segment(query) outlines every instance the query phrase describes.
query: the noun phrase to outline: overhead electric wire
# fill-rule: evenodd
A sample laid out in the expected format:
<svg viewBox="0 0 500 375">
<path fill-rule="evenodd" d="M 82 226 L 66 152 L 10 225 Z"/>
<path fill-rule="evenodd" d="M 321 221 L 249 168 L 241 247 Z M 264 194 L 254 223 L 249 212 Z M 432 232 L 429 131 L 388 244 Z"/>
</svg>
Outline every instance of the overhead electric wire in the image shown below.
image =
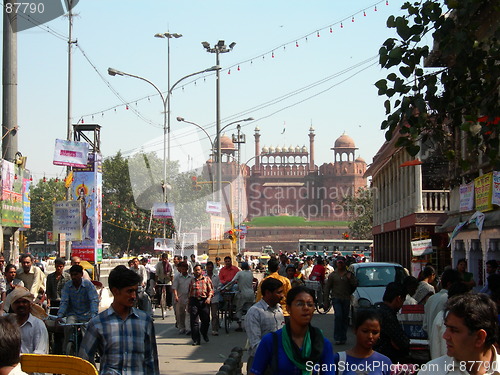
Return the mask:
<svg viewBox="0 0 500 375">
<path fill-rule="evenodd" d="M 315 87 L 330 80 L 340 76 L 364 65 L 368 62 L 370 62 L 377 58 L 376 55 L 342 71 L 303 87 L 281 96 L 277 98 L 261 104 L 250 109 L 231 116 L 232 117 L 239 116 L 243 116 L 250 113 L 264 109 L 270 106 Z M 257 118 L 253 121 L 247 122 L 241 125 L 243 128 L 249 126 L 258 121 L 271 117 L 277 113 L 300 104 L 320 95 L 345 82 L 369 68 L 376 65 L 377 61 L 355 72 L 341 81 L 334 84 L 327 88 L 308 97 L 286 106 L 270 114 Z M 148 150 L 155 151 L 159 151 L 162 149 L 154 149 L 154 147 L 160 145 L 161 141 L 149 143 L 148 146 Z M 128 150 L 123 152 L 123 154 L 132 154 L 145 147 L 143 146 Z M 202 130 L 193 129 L 193 130 L 182 135 L 184 136 L 182 137 L 197 133 Z M 195 140 L 182 145 L 186 146 L 197 141 Z M 203 127 L 207 127 L 214 124 L 210 122 Z M 226 123 L 231 120 L 224 119 Z M 216 134 L 210 134 L 214 136 Z"/>
</svg>

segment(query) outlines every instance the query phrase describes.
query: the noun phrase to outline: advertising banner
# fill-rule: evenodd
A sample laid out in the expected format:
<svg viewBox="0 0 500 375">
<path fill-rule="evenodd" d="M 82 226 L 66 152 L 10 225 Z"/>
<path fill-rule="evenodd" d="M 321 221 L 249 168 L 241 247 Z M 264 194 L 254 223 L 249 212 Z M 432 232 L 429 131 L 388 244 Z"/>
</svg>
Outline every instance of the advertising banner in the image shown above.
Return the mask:
<svg viewBox="0 0 500 375">
<path fill-rule="evenodd" d="M 80 241 L 74 241 L 72 245 L 72 256 L 79 256 L 82 260 L 97 263 L 102 261 L 102 171 L 101 158 L 99 154 L 89 154 L 89 162 L 84 168 L 75 170 L 73 180 L 71 187 L 71 196 L 81 207 L 81 216 L 82 220 L 81 225 L 82 236 Z"/>
<path fill-rule="evenodd" d="M 29 217 L 30 213 L 29 186 L 26 182 L 29 178 L 29 172 L 12 163 L 5 160 L 1 160 L 1 184 L 2 190 L 1 221 L 1 225 L 9 227 L 30 228 L 30 221 Z"/>
<path fill-rule="evenodd" d="M 461 184 L 459 188 L 460 202 L 460 212 L 465 212 L 473 210 L 474 206 L 474 182 L 470 182 L 472 183 L 462 185 Z"/>
<path fill-rule="evenodd" d="M 86 167 L 88 160 L 89 144 L 85 142 L 69 141 L 68 140 L 56 139 L 53 163 L 55 165 L 69 166 L 76 167 Z"/>
<path fill-rule="evenodd" d="M 475 202 L 476 210 L 482 212 L 489 211 L 493 209 L 492 202 L 492 191 L 493 173 L 491 172 L 479 177 L 474 179 L 475 195 Z"/>
<path fill-rule="evenodd" d="M 207 201 L 206 207 L 206 211 L 207 213 L 220 214 L 222 211 L 221 202 L 209 201 Z"/>
<path fill-rule="evenodd" d="M 175 211 L 175 207 L 173 203 L 155 203 L 153 206 L 153 218 L 160 219 L 169 219 L 174 217 Z"/>
<path fill-rule="evenodd" d="M 432 254 L 433 251 L 432 246 L 432 240 L 430 239 L 424 239 L 426 240 L 411 241 L 411 245 L 412 251 L 413 256 L 420 256 L 428 254 Z"/>
<path fill-rule="evenodd" d="M 500 171 L 493 171 L 493 177 L 492 196 L 492 204 L 499 205 L 500 205 Z"/>
<path fill-rule="evenodd" d="M 74 201 L 60 201 L 53 204 L 53 225 L 52 238 L 58 238 L 59 234 L 64 233 L 67 240 L 72 241 L 81 240 L 82 236 L 82 208 L 80 202 Z"/>
<path fill-rule="evenodd" d="M 210 221 L 211 227 L 211 240 L 220 240 L 224 239 L 224 234 L 225 218 L 221 216 L 215 216 L 211 215 Z"/>
<path fill-rule="evenodd" d="M 165 252 L 166 251 L 173 252 L 175 247 L 175 243 L 174 239 L 168 238 L 155 238 L 154 241 L 154 250 L 157 251 Z"/>
</svg>

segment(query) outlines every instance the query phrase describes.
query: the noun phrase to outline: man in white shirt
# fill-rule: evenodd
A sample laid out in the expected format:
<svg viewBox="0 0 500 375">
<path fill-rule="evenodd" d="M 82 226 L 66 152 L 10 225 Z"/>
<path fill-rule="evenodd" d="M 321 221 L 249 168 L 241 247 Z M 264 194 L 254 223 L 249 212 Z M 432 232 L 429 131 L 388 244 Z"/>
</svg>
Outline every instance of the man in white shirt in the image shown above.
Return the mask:
<svg viewBox="0 0 500 375">
<path fill-rule="evenodd" d="M 314 267 L 314 261 L 312 257 L 308 256 L 306 259 L 306 264 L 308 265 L 301 270 L 303 271 L 301 271 L 304 276 L 305 281 L 306 280 L 309 280 L 309 277 Z"/>
<path fill-rule="evenodd" d="M 186 327 L 190 327 L 190 321 L 189 314 L 187 314 L 188 301 L 189 297 L 189 288 L 192 278 L 192 276 L 188 274 L 188 264 L 183 261 L 179 263 L 178 268 L 180 273 L 174 280 L 172 287 L 175 301 L 176 309 L 176 326 L 179 330 L 179 334 L 185 334 L 189 335 L 191 331 Z"/>
<path fill-rule="evenodd" d="M 439 292 L 433 295 L 429 298 L 424 306 L 424 315 L 423 324 L 422 328 L 429 334 L 429 329 L 438 313 L 443 310 L 446 303 L 448 299 L 448 290 L 452 285 L 460 280 L 460 275 L 458 271 L 454 269 L 447 269 L 442 274 L 440 283 L 442 288 Z"/>
<path fill-rule="evenodd" d="M 283 312 L 279 303 L 283 297 L 283 283 L 279 280 L 275 278 L 266 278 L 261 285 L 262 299 L 251 307 L 247 313 L 244 322 L 249 344 L 249 358 L 247 364 L 247 371 L 249 374 L 256 351 L 263 336 L 271 332 L 274 332 L 282 328 L 285 323 Z"/>
<path fill-rule="evenodd" d="M 147 283 L 148 279 L 148 273 L 145 267 L 141 265 L 139 259 L 136 257 L 132 259 L 132 265 L 131 270 L 133 271 L 141 277 L 141 282 L 139 285 L 137 297 L 138 301 L 139 301 L 138 306 L 139 308 L 151 316 L 153 316 L 151 300 L 150 300 L 149 296 L 146 292 Z"/>
<path fill-rule="evenodd" d="M 46 327 L 42 320 L 36 317 L 31 313 L 34 297 L 29 291 L 29 290 L 23 287 L 17 287 L 9 294 L 8 298 L 11 306 L 16 316 L 17 322 L 21 330 L 21 353 L 38 354 L 48 354 L 49 345 L 48 338 L 48 332 Z"/>
<path fill-rule="evenodd" d="M 445 322 L 446 330 L 442 337 L 446 340 L 447 354 L 422 365 L 418 375 L 467 375 L 500 374 L 500 359 L 494 345 L 498 328 L 498 316 L 496 304 L 486 295 L 482 294 L 467 294 L 455 296 L 448 300 L 445 310 Z"/>
</svg>

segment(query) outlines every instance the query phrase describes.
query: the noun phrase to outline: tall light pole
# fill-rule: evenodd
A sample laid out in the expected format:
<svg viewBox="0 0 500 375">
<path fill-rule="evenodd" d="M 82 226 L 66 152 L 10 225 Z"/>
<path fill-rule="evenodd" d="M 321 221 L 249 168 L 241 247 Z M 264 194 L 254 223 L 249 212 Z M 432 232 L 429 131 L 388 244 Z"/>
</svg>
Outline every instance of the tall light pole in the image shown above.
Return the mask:
<svg viewBox="0 0 500 375">
<path fill-rule="evenodd" d="M 167 136 L 167 141 L 168 145 L 167 149 L 168 151 L 167 160 L 170 161 L 170 138 L 171 134 L 170 119 L 170 38 L 175 38 L 176 39 L 182 37 L 182 34 L 166 32 L 164 33 L 158 33 L 153 36 L 160 38 L 167 38 L 167 103 L 167 130 L 166 128 Z"/>
<path fill-rule="evenodd" d="M 217 141 L 216 139 L 217 146 L 217 150 L 215 160 L 217 164 L 216 183 L 217 201 L 221 202 L 221 182 L 222 178 L 221 174 L 221 148 L 220 139 L 219 135 L 221 131 L 220 126 L 220 73 L 221 72 L 217 71 L 216 78 L 216 127 Z M 208 42 L 202 42 L 202 46 L 210 53 L 216 53 L 216 65 L 220 66 L 219 58 L 219 54 L 223 53 L 227 53 L 231 51 L 237 43 L 233 42 L 227 47 L 224 40 L 220 40 L 212 48 Z"/>
<path fill-rule="evenodd" d="M 245 134 L 241 133 L 241 126 L 239 123 L 237 126 L 237 134 L 232 134 L 232 140 L 233 144 L 237 143 L 238 147 L 238 157 L 237 159 L 238 167 L 240 167 L 241 157 L 241 144 L 246 143 L 246 139 Z M 240 185 L 241 180 L 242 176 L 238 176 L 238 187 L 237 185 L 238 192 L 237 213 L 238 211 L 237 217 L 237 221 L 238 229 L 240 229 L 241 221 L 241 199 L 242 189 Z M 238 253 L 241 253 L 241 241 L 238 240 Z"/>
<path fill-rule="evenodd" d="M 163 127 L 164 132 L 163 141 L 163 181 L 162 185 L 163 195 L 163 202 L 166 202 L 167 198 L 167 162 L 166 158 L 167 152 L 167 107 L 171 93 L 176 86 L 182 81 L 192 76 L 208 72 L 220 70 L 220 66 L 212 66 L 212 67 L 187 75 L 178 80 L 174 84 L 169 90 L 166 97 L 164 96 L 162 92 L 154 83 L 147 79 L 140 76 L 135 75 L 123 72 L 112 68 L 108 68 L 108 74 L 112 76 L 127 76 L 139 79 L 148 83 L 156 89 L 159 94 L 162 101 L 164 110 Z M 164 228 L 164 239 L 165 237 L 165 226 Z"/>
</svg>

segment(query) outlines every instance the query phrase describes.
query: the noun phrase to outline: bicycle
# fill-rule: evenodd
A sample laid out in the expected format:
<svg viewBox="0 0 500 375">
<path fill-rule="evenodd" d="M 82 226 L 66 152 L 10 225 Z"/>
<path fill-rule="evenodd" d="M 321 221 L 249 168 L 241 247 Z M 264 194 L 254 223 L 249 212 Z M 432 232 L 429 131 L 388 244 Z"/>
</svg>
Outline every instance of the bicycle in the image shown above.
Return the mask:
<svg viewBox="0 0 500 375">
<path fill-rule="evenodd" d="M 325 314 L 329 312 L 332 306 L 331 300 L 330 302 L 325 305 L 323 302 L 323 300 L 322 285 L 320 281 L 305 280 L 305 286 L 310 289 L 314 291 L 315 295 L 315 305 L 316 311 L 320 314 Z"/>
<path fill-rule="evenodd" d="M 228 333 L 232 322 L 237 320 L 234 315 L 235 313 L 234 295 L 235 297 L 236 292 L 223 289 L 220 291 L 223 303 L 219 309 L 219 322 L 224 321 L 224 326 L 226 333 Z"/>
<path fill-rule="evenodd" d="M 160 298 L 159 302 L 155 296 L 155 300 L 156 299 L 155 303 L 155 307 L 158 308 L 158 305 L 161 309 L 162 320 L 163 319 L 165 319 L 167 308 L 167 307 L 166 286 L 169 284 L 156 284 L 156 287 L 161 287 Z"/>
<path fill-rule="evenodd" d="M 65 352 L 66 355 L 74 356 L 78 356 L 78 353 L 83 336 L 82 327 L 87 325 L 89 322 L 84 322 L 66 323 L 56 322 L 56 326 L 63 327 L 71 327 L 71 331 L 68 338 L 68 342 L 66 343 Z M 49 315 L 49 319 L 57 319 L 57 316 Z"/>
</svg>

